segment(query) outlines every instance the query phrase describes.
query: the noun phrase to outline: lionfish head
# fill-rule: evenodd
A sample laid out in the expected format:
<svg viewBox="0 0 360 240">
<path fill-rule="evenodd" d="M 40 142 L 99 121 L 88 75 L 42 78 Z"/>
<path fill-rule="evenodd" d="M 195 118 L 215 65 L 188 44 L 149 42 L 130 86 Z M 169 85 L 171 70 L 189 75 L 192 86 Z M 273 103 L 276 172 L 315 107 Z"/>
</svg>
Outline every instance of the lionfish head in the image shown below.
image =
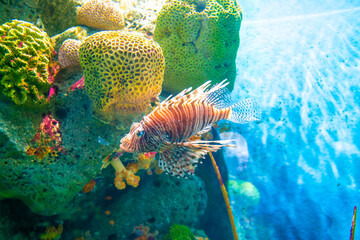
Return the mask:
<svg viewBox="0 0 360 240">
<path fill-rule="evenodd" d="M 133 123 L 131 127 L 130 131 L 126 136 L 121 139 L 120 149 L 126 152 L 132 153 L 141 151 L 141 146 L 144 146 L 145 142 L 145 131 L 141 123 Z"/>
</svg>

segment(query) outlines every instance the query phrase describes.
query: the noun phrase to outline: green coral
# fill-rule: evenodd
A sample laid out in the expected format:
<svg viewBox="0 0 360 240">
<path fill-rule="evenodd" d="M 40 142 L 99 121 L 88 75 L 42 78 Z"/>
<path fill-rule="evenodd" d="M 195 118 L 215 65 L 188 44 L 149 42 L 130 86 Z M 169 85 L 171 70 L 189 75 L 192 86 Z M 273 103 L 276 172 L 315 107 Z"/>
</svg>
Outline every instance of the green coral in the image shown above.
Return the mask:
<svg viewBox="0 0 360 240">
<path fill-rule="evenodd" d="M 245 181 L 241 180 L 229 180 L 227 184 L 228 186 L 230 198 L 237 201 L 242 208 L 247 207 L 254 206 L 258 204 L 260 200 L 260 194 L 257 188 L 250 182 Z"/>
<path fill-rule="evenodd" d="M 154 38 L 160 45 L 163 51 L 166 60 L 166 64 L 163 89 L 170 92 L 176 93 L 190 86 L 197 87 L 207 80 L 212 80 L 218 82 L 228 78 L 230 83 L 229 88 L 232 89 L 236 75 L 236 67 L 235 63 L 237 51 L 239 44 L 239 33 L 242 17 L 241 9 L 236 0 L 174 0 L 165 4 L 159 14 L 157 20 Z"/>
<path fill-rule="evenodd" d="M 190 228 L 184 225 L 182 225 L 174 224 L 174 225 L 170 227 L 169 233 L 165 235 L 163 239 L 166 240 L 194 240 L 196 239 Z"/>
<path fill-rule="evenodd" d="M 0 90 L 4 95 L 9 97 L 17 104 L 24 104 L 43 103 L 47 96 L 50 88 L 50 84 L 48 80 L 50 76 L 49 71 L 51 60 L 54 54 L 54 50 L 50 39 L 46 33 L 32 24 L 24 21 L 13 20 L 12 22 L 4 24 L 0 26 Z"/>
</svg>

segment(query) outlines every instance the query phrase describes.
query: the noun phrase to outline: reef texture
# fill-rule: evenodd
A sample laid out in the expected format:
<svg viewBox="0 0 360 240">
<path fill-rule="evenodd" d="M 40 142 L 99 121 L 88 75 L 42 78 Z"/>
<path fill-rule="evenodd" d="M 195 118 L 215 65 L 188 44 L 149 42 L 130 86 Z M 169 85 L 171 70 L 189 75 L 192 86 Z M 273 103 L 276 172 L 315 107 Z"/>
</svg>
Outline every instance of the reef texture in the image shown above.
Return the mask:
<svg viewBox="0 0 360 240">
<path fill-rule="evenodd" d="M 13 19 L 20 19 L 26 21 L 35 23 L 39 18 L 37 11 L 38 4 L 39 0 L 20 0 L 12 1 L 6 0 L 4 1 L 0 1 L 0 24 L 11 21 Z"/>
<path fill-rule="evenodd" d="M 135 120 L 148 111 L 151 106 L 151 100 L 157 98 L 161 91 L 162 84 L 165 65 L 165 61 L 160 46 L 152 40 L 147 38 L 142 34 L 134 32 L 120 31 L 105 31 L 90 35 L 80 47 L 80 61 L 83 71 L 85 79 L 85 89 L 92 102 L 97 117 L 105 122 L 110 123 L 120 128 L 127 128 Z"/>
<path fill-rule="evenodd" d="M 54 72 L 52 59 L 55 53 L 50 39 L 46 33 L 32 24 L 27 22 L 13 20 L 12 22 L 4 24 L 0 26 L 0 89 L 3 94 L 11 99 L 17 104 L 37 104 L 44 103 L 47 99 Z"/>
<path fill-rule="evenodd" d="M 85 0 L 39 0 L 38 9 L 43 24 L 47 33 L 51 36 L 62 32 L 72 26 L 76 26 L 76 17 L 78 9 Z"/>
<path fill-rule="evenodd" d="M 159 240 L 169 229 L 174 224 L 182 224 L 194 227 L 199 227 L 199 218 L 203 215 L 206 208 L 207 194 L 205 191 L 204 183 L 199 177 L 195 176 L 188 179 L 178 178 L 164 174 L 158 175 L 154 174 L 150 176 L 143 174 L 141 177 L 143 180 L 137 188 L 130 188 L 126 191 L 122 191 L 117 194 L 107 191 L 113 199 L 98 201 L 98 205 L 101 209 L 100 213 L 103 216 L 93 220 L 90 228 L 92 232 L 100 232 L 99 239 L 108 239 L 112 236 L 116 236 L 116 239 L 136 239 L 131 237 L 134 227 L 141 225 L 145 225 L 150 227 L 151 232 L 159 231 Z M 110 198 L 107 195 L 106 199 Z M 105 216 L 106 212 L 109 215 Z"/>
<path fill-rule="evenodd" d="M 58 59 L 60 67 L 61 68 L 72 68 L 80 67 L 79 51 L 81 43 L 80 41 L 73 39 L 69 39 L 65 41 L 64 41 L 59 51 Z"/>
<path fill-rule="evenodd" d="M 88 26 L 96 29 L 105 30 L 119 30 L 124 28 L 125 24 L 123 13 L 118 4 L 116 4 L 111 0 L 90 0 L 83 4 L 78 11 L 77 16 L 77 24 L 82 25 Z"/>
<path fill-rule="evenodd" d="M 236 73 L 236 68 L 235 61 L 239 44 L 239 33 L 242 17 L 241 9 L 236 0 L 207 0 L 203 1 L 197 0 L 176 0 L 165 3 L 159 14 L 156 24 L 154 39 L 158 42 L 163 50 L 166 61 L 166 65 L 163 89 L 168 92 L 177 93 L 184 89 L 191 86 L 195 88 L 201 85 L 204 81 L 209 80 L 217 82 L 228 79 L 230 83 L 228 87 L 232 90 L 234 84 Z"/>
</svg>

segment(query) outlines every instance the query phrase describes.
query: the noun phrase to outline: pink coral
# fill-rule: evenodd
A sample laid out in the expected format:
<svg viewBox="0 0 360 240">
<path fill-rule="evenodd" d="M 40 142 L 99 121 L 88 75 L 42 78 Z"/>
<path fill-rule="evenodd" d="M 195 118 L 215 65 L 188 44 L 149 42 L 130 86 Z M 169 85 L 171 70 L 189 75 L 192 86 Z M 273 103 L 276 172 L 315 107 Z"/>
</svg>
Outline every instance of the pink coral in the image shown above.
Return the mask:
<svg viewBox="0 0 360 240">
<path fill-rule="evenodd" d="M 68 89 L 68 92 L 74 91 L 76 89 L 84 89 L 85 87 L 85 80 L 83 75 L 81 78 Z"/>
<path fill-rule="evenodd" d="M 59 129 L 59 122 L 49 114 L 45 116 L 38 129 L 37 132 L 32 140 L 32 144 L 28 148 L 25 153 L 28 155 L 33 155 L 39 159 L 41 159 L 48 154 L 52 154 L 50 155 L 56 156 L 58 152 L 63 151 L 61 133 Z"/>
<path fill-rule="evenodd" d="M 77 22 L 78 24 L 87 26 L 102 30 L 119 30 L 124 28 L 125 22 L 123 14 L 120 8 L 111 0 L 90 0 L 82 5 L 79 10 L 77 14 Z"/>
</svg>

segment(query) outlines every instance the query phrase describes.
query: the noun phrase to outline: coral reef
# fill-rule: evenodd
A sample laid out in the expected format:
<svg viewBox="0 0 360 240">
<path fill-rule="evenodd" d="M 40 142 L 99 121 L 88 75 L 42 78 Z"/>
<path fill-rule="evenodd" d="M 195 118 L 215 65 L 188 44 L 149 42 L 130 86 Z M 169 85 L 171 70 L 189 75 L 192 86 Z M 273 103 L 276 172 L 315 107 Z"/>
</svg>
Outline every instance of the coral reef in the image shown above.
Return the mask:
<svg viewBox="0 0 360 240">
<path fill-rule="evenodd" d="M 90 108 L 90 102 L 83 90 L 74 91 L 67 95 L 63 94 L 72 82 L 69 80 L 59 84 L 59 94 L 53 99 L 53 103 L 46 108 L 23 108 L 0 99 L 0 185 L 0 198 L 14 198 L 21 199 L 33 212 L 43 215 L 50 215 L 73 212 L 77 209 L 72 203 L 74 198 L 90 180 L 100 172 L 101 162 L 112 150 L 113 146 L 117 146 L 123 133 L 112 126 L 105 125 L 93 117 Z M 61 133 L 61 147 L 65 150 L 54 154 L 45 154 L 41 160 L 35 155 L 27 155 L 26 151 L 29 147 L 38 144 L 32 140 L 39 132 L 39 127 L 44 120 L 42 116 L 46 116 L 50 111 L 53 118 L 58 122 Z M 48 140 L 60 137 L 53 127 L 48 128 L 44 126 L 40 136 Z M 98 142 L 99 135 L 109 142 L 109 146 L 103 145 Z M 54 140 L 49 143 L 55 144 Z M 50 123 L 54 121 L 46 121 Z"/>
<path fill-rule="evenodd" d="M 16 20 L 0 25 L 0 89 L 4 95 L 9 97 L 17 104 L 37 104 L 45 102 L 54 76 L 56 68 L 52 60 L 55 53 L 50 39 L 46 33 L 30 23 Z"/>
<path fill-rule="evenodd" d="M 119 30 L 124 28 L 125 24 L 123 12 L 118 5 L 111 0 L 89 0 L 80 7 L 77 14 L 77 24 L 82 25 L 88 26 L 96 29 L 105 30 Z"/>
<path fill-rule="evenodd" d="M 59 50 L 65 40 L 69 39 L 73 39 L 81 41 L 85 39 L 86 38 L 88 34 L 88 30 L 87 29 L 83 27 L 78 26 L 76 27 L 72 27 L 68 29 L 63 32 L 51 37 L 51 39 L 54 43 L 54 47 L 56 51 L 60 51 Z"/>
<path fill-rule="evenodd" d="M 65 41 L 64 41 L 59 51 L 58 58 L 60 68 L 81 68 L 79 56 L 79 51 L 81 43 L 80 41 L 73 39 L 69 39 Z"/>
<path fill-rule="evenodd" d="M 80 7 L 84 0 L 39 0 L 38 8 L 38 12 L 40 15 L 46 31 L 50 36 L 57 34 L 71 27 L 76 25 L 76 16 L 78 7 Z"/>
<path fill-rule="evenodd" d="M 196 88 L 208 79 L 218 82 L 228 78 L 230 83 L 228 87 L 232 90 L 236 74 L 235 60 L 239 43 L 239 33 L 242 17 L 241 9 L 236 0 L 197 0 L 193 1 L 187 0 L 176 0 L 165 3 L 157 19 L 154 38 L 160 45 L 163 50 L 166 61 L 166 65 L 163 89 L 173 93 L 177 93 L 186 88 L 191 86 Z"/>
<path fill-rule="evenodd" d="M 134 32 L 120 31 L 105 31 L 90 35 L 80 47 L 80 61 L 83 71 L 85 79 L 85 89 L 92 102 L 97 117 L 105 122 L 112 124 L 120 128 L 126 128 L 130 126 L 132 122 L 148 111 L 151 106 L 151 101 L 156 99 L 160 93 L 165 65 L 165 61 L 160 46 L 152 40 L 147 38 L 142 34 Z"/>
</svg>

